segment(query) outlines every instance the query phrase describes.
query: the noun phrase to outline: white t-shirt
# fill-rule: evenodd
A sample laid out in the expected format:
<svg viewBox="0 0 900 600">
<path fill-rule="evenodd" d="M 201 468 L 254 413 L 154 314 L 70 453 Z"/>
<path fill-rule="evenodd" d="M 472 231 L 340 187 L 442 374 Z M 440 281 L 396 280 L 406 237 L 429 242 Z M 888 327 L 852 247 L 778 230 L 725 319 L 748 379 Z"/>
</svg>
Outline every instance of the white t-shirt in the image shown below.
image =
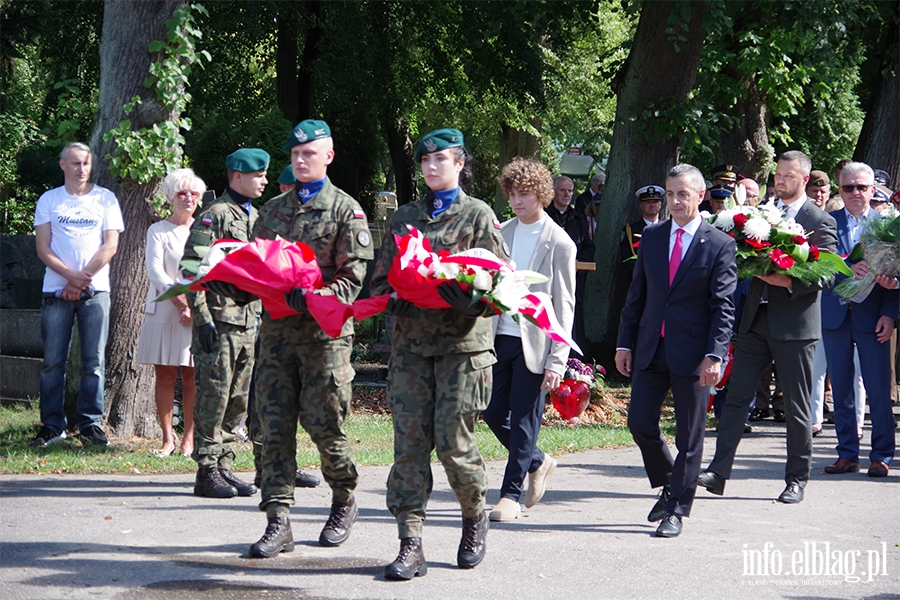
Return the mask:
<svg viewBox="0 0 900 600">
<path fill-rule="evenodd" d="M 107 230 L 124 231 L 123 218 L 116 198 L 112 192 L 98 185 L 94 185 L 86 195 L 74 196 L 68 193 L 64 186 L 45 192 L 39 199 L 36 207 L 34 223 L 35 227 L 50 222 L 51 232 L 50 249 L 69 269 L 82 270 L 94 256 L 103 244 L 103 232 Z M 48 267 L 45 271 L 42 289 L 44 293 L 54 293 L 64 288 L 68 281 L 63 276 Z M 93 276 L 92 281 L 95 291 L 110 291 L 108 263 Z"/>
<path fill-rule="evenodd" d="M 516 225 L 510 255 L 517 269 L 528 269 L 543 228 L 549 217 L 542 211 L 539 220 L 531 224 L 523 224 L 520 220 Z M 521 337 L 520 324 L 505 312 L 500 317 L 498 325 L 497 334 L 517 337 Z"/>
</svg>

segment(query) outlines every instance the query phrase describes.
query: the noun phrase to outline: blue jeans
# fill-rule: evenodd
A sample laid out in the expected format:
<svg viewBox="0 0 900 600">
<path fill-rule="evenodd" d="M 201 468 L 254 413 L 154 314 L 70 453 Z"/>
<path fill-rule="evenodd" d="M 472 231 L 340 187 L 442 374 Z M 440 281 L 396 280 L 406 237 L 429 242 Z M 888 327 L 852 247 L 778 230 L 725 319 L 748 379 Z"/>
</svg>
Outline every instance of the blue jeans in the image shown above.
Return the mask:
<svg viewBox="0 0 900 600">
<path fill-rule="evenodd" d="M 58 433 L 64 432 L 67 424 L 64 408 L 66 380 L 66 366 L 74 321 L 77 315 L 82 365 L 80 387 L 76 403 L 77 427 L 82 431 L 91 425 L 101 425 L 104 407 L 105 355 L 108 332 L 110 301 L 108 292 L 98 292 L 88 300 L 67 301 L 45 293 L 42 300 L 41 313 L 41 330 L 44 347 L 44 356 L 40 384 L 40 408 L 42 424 Z"/>
</svg>

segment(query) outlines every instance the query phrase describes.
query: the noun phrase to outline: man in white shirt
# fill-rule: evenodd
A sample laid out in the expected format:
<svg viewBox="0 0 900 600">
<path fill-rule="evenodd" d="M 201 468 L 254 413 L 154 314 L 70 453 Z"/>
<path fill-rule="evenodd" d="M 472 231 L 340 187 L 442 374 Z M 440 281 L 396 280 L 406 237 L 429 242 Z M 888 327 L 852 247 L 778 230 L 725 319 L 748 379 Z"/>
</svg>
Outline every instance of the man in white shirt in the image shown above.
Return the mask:
<svg viewBox="0 0 900 600">
<path fill-rule="evenodd" d="M 66 437 L 67 420 L 64 411 L 65 373 L 72 328 L 76 317 L 78 322 L 82 367 L 76 410 L 79 438 L 83 444 L 110 445 L 101 426 L 104 406 L 105 355 L 110 302 L 109 262 L 117 250 L 119 234 L 125 227 L 116 197 L 108 190 L 89 182 L 93 156 L 88 146 L 76 142 L 68 144 L 62 151 L 59 164 L 64 174 L 64 185 L 44 193 L 37 203 L 34 223 L 38 256 L 46 265 L 41 313 L 44 356 L 40 385 L 41 429 L 30 444 L 43 447 Z"/>
</svg>

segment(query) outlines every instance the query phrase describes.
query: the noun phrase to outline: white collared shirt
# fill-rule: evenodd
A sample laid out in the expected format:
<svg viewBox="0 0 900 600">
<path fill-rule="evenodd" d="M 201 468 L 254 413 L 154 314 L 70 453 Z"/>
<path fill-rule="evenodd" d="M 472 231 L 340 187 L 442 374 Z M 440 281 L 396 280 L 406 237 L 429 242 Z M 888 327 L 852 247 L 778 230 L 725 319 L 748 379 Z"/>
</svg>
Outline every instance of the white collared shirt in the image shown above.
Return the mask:
<svg viewBox="0 0 900 600">
<path fill-rule="evenodd" d="M 694 219 L 683 227 L 680 227 L 673 219 L 670 234 L 668 254 L 670 260 L 677 236 L 678 229 L 683 229 L 682 239 L 681 258 L 683 259 L 700 225 L 702 219 L 699 215 Z"/>
<path fill-rule="evenodd" d="M 870 218 L 872 209 L 868 206 L 858 220 L 848 209 L 844 208 L 847 219 L 851 243 L 851 248 L 857 244 L 863 229 L 863 222 Z"/>
<path fill-rule="evenodd" d="M 785 209 L 785 218 L 796 219 L 797 215 L 803 206 L 807 199 L 805 192 L 796 200 L 789 204 L 785 203 L 782 199 L 778 199 L 777 207 Z"/>
</svg>

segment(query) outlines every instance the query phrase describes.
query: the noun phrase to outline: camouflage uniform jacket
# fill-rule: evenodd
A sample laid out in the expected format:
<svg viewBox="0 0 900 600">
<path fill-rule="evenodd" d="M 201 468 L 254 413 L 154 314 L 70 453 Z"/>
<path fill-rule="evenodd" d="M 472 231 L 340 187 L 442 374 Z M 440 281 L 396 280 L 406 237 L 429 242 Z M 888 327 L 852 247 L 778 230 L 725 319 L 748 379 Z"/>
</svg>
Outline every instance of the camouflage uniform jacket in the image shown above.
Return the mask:
<svg viewBox="0 0 900 600">
<path fill-rule="evenodd" d="M 322 274 L 324 287 L 318 292 L 323 295 L 333 295 L 346 304 L 351 304 L 360 293 L 366 272 L 366 261 L 373 259 L 372 241 L 364 212 L 355 199 L 332 184 L 330 178 L 319 192 L 303 205 L 293 189 L 273 198 L 262 207 L 253 234 L 254 238 L 274 239 L 278 236 L 289 241 L 304 242 L 314 250 L 317 262 Z M 301 314 L 298 318 L 300 338 L 309 343 L 331 340 L 308 314 Z M 344 324 L 340 337 L 354 334 L 352 319 Z"/>
<path fill-rule="evenodd" d="M 431 218 L 431 193 L 421 201 L 404 205 L 395 212 L 386 233 L 370 284 L 372 296 L 393 292 L 387 277 L 397 250 L 393 234 L 402 236 L 408 233 L 407 224 L 414 226 L 428 239 L 434 252 L 445 250 L 453 253 L 477 247 L 489 250 L 498 256 L 508 260 L 509 255 L 500 232 L 500 224 L 492 210 L 485 202 L 461 192 L 449 208 L 435 218 Z M 477 352 L 493 349 L 492 320 L 485 318 L 472 319 L 455 310 L 416 309 L 396 320 L 392 336 L 392 343 L 416 354 L 430 356 Z"/>
<path fill-rule="evenodd" d="M 193 224 L 185 248 L 183 258 L 199 260 L 201 258 L 194 249 L 197 246 L 209 246 L 221 239 L 231 239 L 247 242 L 251 240 L 250 234 L 259 212 L 251 206 L 250 215 L 246 213 L 242 206 L 236 203 L 227 192 L 208 205 L 203 207 Z M 257 300 L 244 306 L 239 305 L 230 299 L 211 292 L 190 292 L 188 298 L 193 314 L 193 321 L 196 326 L 207 324 L 213 320 L 246 327 L 255 325 L 257 315 L 261 310 L 261 302 Z"/>
</svg>

